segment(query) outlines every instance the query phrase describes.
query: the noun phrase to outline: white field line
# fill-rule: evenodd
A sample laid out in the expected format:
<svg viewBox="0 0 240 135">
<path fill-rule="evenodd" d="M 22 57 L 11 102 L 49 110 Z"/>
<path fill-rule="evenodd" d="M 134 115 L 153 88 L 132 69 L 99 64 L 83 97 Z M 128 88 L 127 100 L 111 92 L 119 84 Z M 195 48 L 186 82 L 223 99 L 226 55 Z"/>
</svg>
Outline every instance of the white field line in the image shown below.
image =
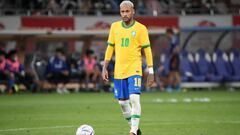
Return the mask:
<svg viewBox="0 0 240 135">
<path fill-rule="evenodd" d="M 240 121 L 214 121 L 214 123 L 221 124 L 240 124 Z"/>
<path fill-rule="evenodd" d="M 204 103 L 211 102 L 211 99 L 206 97 L 201 97 L 203 98 L 185 98 L 181 99 L 173 98 L 164 99 L 158 98 L 152 100 L 152 102 L 159 103 L 177 103 L 181 102 L 188 103 L 196 102 L 200 102 Z"/>
<path fill-rule="evenodd" d="M 25 128 L 19 128 L 5 129 L 0 130 L 0 132 L 4 132 L 19 131 L 33 130 L 37 130 L 52 129 L 66 128 L 70 128 L 77 127 L 76 125 L 68 125 L 64 126 L 55 126 L 43 127 L 39 127 Z"/>
<path fill-rule="evenodd" d="M 170 122 L 166 121 L 164 122 L 160 122 L 157 124 L 164 125 L 178 124 L 182 125 L 187 124 L 196 124 L 203 123 L 218 124 L 240 124 L 240 121 L 168 121 Z"/>
<path fill-rule="evenodd" d="M 217 124 L 240 124 L 240 121 L 206 121 L 202 120 L 204 121 L 190 121 L 192 122 L 188 121 L 163 121 L 158 123 L 158 124 L 163 125 L 179 124 L 181 125 L 190 124 L 208 123 Z M 69 125 L 67 126 L 59 126 L 45 127 L 41 127 L 25 128 L 20 128 L 4 129 L 0 130 L 0 132 L 7 132 L 20 131 L 35 130 L 53 129 L 65 128 L 69 128 L 78 127 L 75 125 Z"/>
</svg>

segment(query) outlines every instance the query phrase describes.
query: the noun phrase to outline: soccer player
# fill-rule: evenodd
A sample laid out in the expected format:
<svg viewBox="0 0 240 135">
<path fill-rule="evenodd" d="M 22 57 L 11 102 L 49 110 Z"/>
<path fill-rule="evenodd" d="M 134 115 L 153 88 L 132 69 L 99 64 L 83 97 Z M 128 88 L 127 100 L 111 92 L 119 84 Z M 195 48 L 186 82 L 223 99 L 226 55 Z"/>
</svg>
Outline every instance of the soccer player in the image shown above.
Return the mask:
<svg viewBox="0 0 240 135">
<path fill-rule="evenodd" d="M 120 105 L 122 110 L 123 115 L 130 125 L 130 135 L 141 135 L 141 131 L 139 129 L 139 122 L 141 114 L 140 96 L 141 92 L 142 72 L 142 66 L 141 49 L 143 49 L 145 54 L 149 71 L 148 78 L 148 85 L 151 86 L 154 81 L 153 64 L 152 55 L 148 33 L 146 27 L 142 24 L 134 20 L 133 17 L 135 12 L 133 3 L 129 1 L 123 1 L 120 5 L 120 13 L 122 20 L 115 22 L 111 25 L 110 31 L 108 39 L 108 46 L 106 50 L 104 62 L 102 72 L 102 77 L 104 81 L 109 81 L 107 68 L 112 57 L 114 50 L 115 52 L 115 58 L 114 81 L 114 90 L 115 98 L 118 99 Z"/>
</svg>

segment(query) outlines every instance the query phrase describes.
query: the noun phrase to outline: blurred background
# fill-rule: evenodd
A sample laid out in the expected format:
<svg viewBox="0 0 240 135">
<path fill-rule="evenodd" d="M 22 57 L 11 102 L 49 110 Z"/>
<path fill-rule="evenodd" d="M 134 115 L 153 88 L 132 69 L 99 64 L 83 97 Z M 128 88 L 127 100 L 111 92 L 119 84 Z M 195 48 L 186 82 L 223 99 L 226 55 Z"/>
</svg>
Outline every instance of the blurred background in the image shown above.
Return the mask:
<svg viewBox="0 0 240 135">
<path fill-rule="evenodd" d="M 112 22 L 116 21 L 121 19 L 119 15 L 119 5 L 122 0 L 10 0 L 0 0 L 0 38 L 1 62 L 6 60 L 9 66 L 5 68 L 1 63 L 1 70 L 0 87 L 1 91 L 11 94 L 20 90 L 23 90 L 32 92 L 53 91 L 57 90 L 58 93 L 64 93 L 84 91 L 106 91 L 108 92 L 113 90 L 113 82 L 103 83 L 101 77 L 101 68 L 107 43 L 108 31 Z M 240 87 L 240 57 L 239 53 L 240 43 L 240 0 L 234 0 L 133 0 L 135 6 L 136 14 L 135 19 L 143 24 L 148 28 L 154 60 L 154 66 L 156 81 L 153 88 L 149 88 L 145 85 L 147 73 L 145 60 L 143 60 L 143 68 L 144 72 L 142 85 L 145 91 L 166 91 L 170 92 L 176 88 L 176 90 L 197 89 L 207 88 L 208 89 L 224 87 L 232 91 Z M 170 58 L 174 52 L 169 51 L 173 45 L 179 47 L 178 56 L 179 58 L 177 75 L 169 78 L 171 71 L 169 68 Z M 114 66 L 114 58 L 109 67 L 110 76 L 112 81 Z M 171 37 L 167 36 L 166 29 L 171 29 L 173 32 Z M 180 77 L 180 82 L 176 78 Z"/>
</svg>

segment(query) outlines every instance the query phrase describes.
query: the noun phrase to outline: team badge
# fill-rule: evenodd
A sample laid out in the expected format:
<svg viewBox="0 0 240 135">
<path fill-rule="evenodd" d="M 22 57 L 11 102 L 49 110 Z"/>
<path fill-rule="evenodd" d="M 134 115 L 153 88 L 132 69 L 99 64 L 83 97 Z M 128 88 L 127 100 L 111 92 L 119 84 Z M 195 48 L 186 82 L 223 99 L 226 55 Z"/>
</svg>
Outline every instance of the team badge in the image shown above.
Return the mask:
<svg viewBox="0 0 240 135">
<path fill-rule="evenodd" d="M 132 37 L 136 37 L 136 31 L 132 31 L 131 33 Z"/>
</svg>

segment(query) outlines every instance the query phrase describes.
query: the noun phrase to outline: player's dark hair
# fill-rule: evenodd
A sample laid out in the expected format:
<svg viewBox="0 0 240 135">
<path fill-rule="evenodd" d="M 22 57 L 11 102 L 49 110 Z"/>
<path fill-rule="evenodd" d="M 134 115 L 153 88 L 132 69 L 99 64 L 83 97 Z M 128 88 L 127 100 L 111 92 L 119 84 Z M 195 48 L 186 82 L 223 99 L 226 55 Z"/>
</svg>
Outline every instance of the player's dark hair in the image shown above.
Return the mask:
<svg viewBox="0 0 240 135">
<path fill-rule="evenodd" d="M 63 49 L 61 48 L 57 48 L 56 51 L 56 53 L 60 53 L 64 55 L 65 53 Z"/>
<path fill-rule="evenodd" d="M 167 28 L 166 31 L 166 33 L 174 34 L 174 32 L 172 28 Z"/>
<path fill-rule="evenodd" d="M 90 49 L 87 49 L 85 53 L 87 56 L 94 54 L 94 51 Z"/>
</svg>

